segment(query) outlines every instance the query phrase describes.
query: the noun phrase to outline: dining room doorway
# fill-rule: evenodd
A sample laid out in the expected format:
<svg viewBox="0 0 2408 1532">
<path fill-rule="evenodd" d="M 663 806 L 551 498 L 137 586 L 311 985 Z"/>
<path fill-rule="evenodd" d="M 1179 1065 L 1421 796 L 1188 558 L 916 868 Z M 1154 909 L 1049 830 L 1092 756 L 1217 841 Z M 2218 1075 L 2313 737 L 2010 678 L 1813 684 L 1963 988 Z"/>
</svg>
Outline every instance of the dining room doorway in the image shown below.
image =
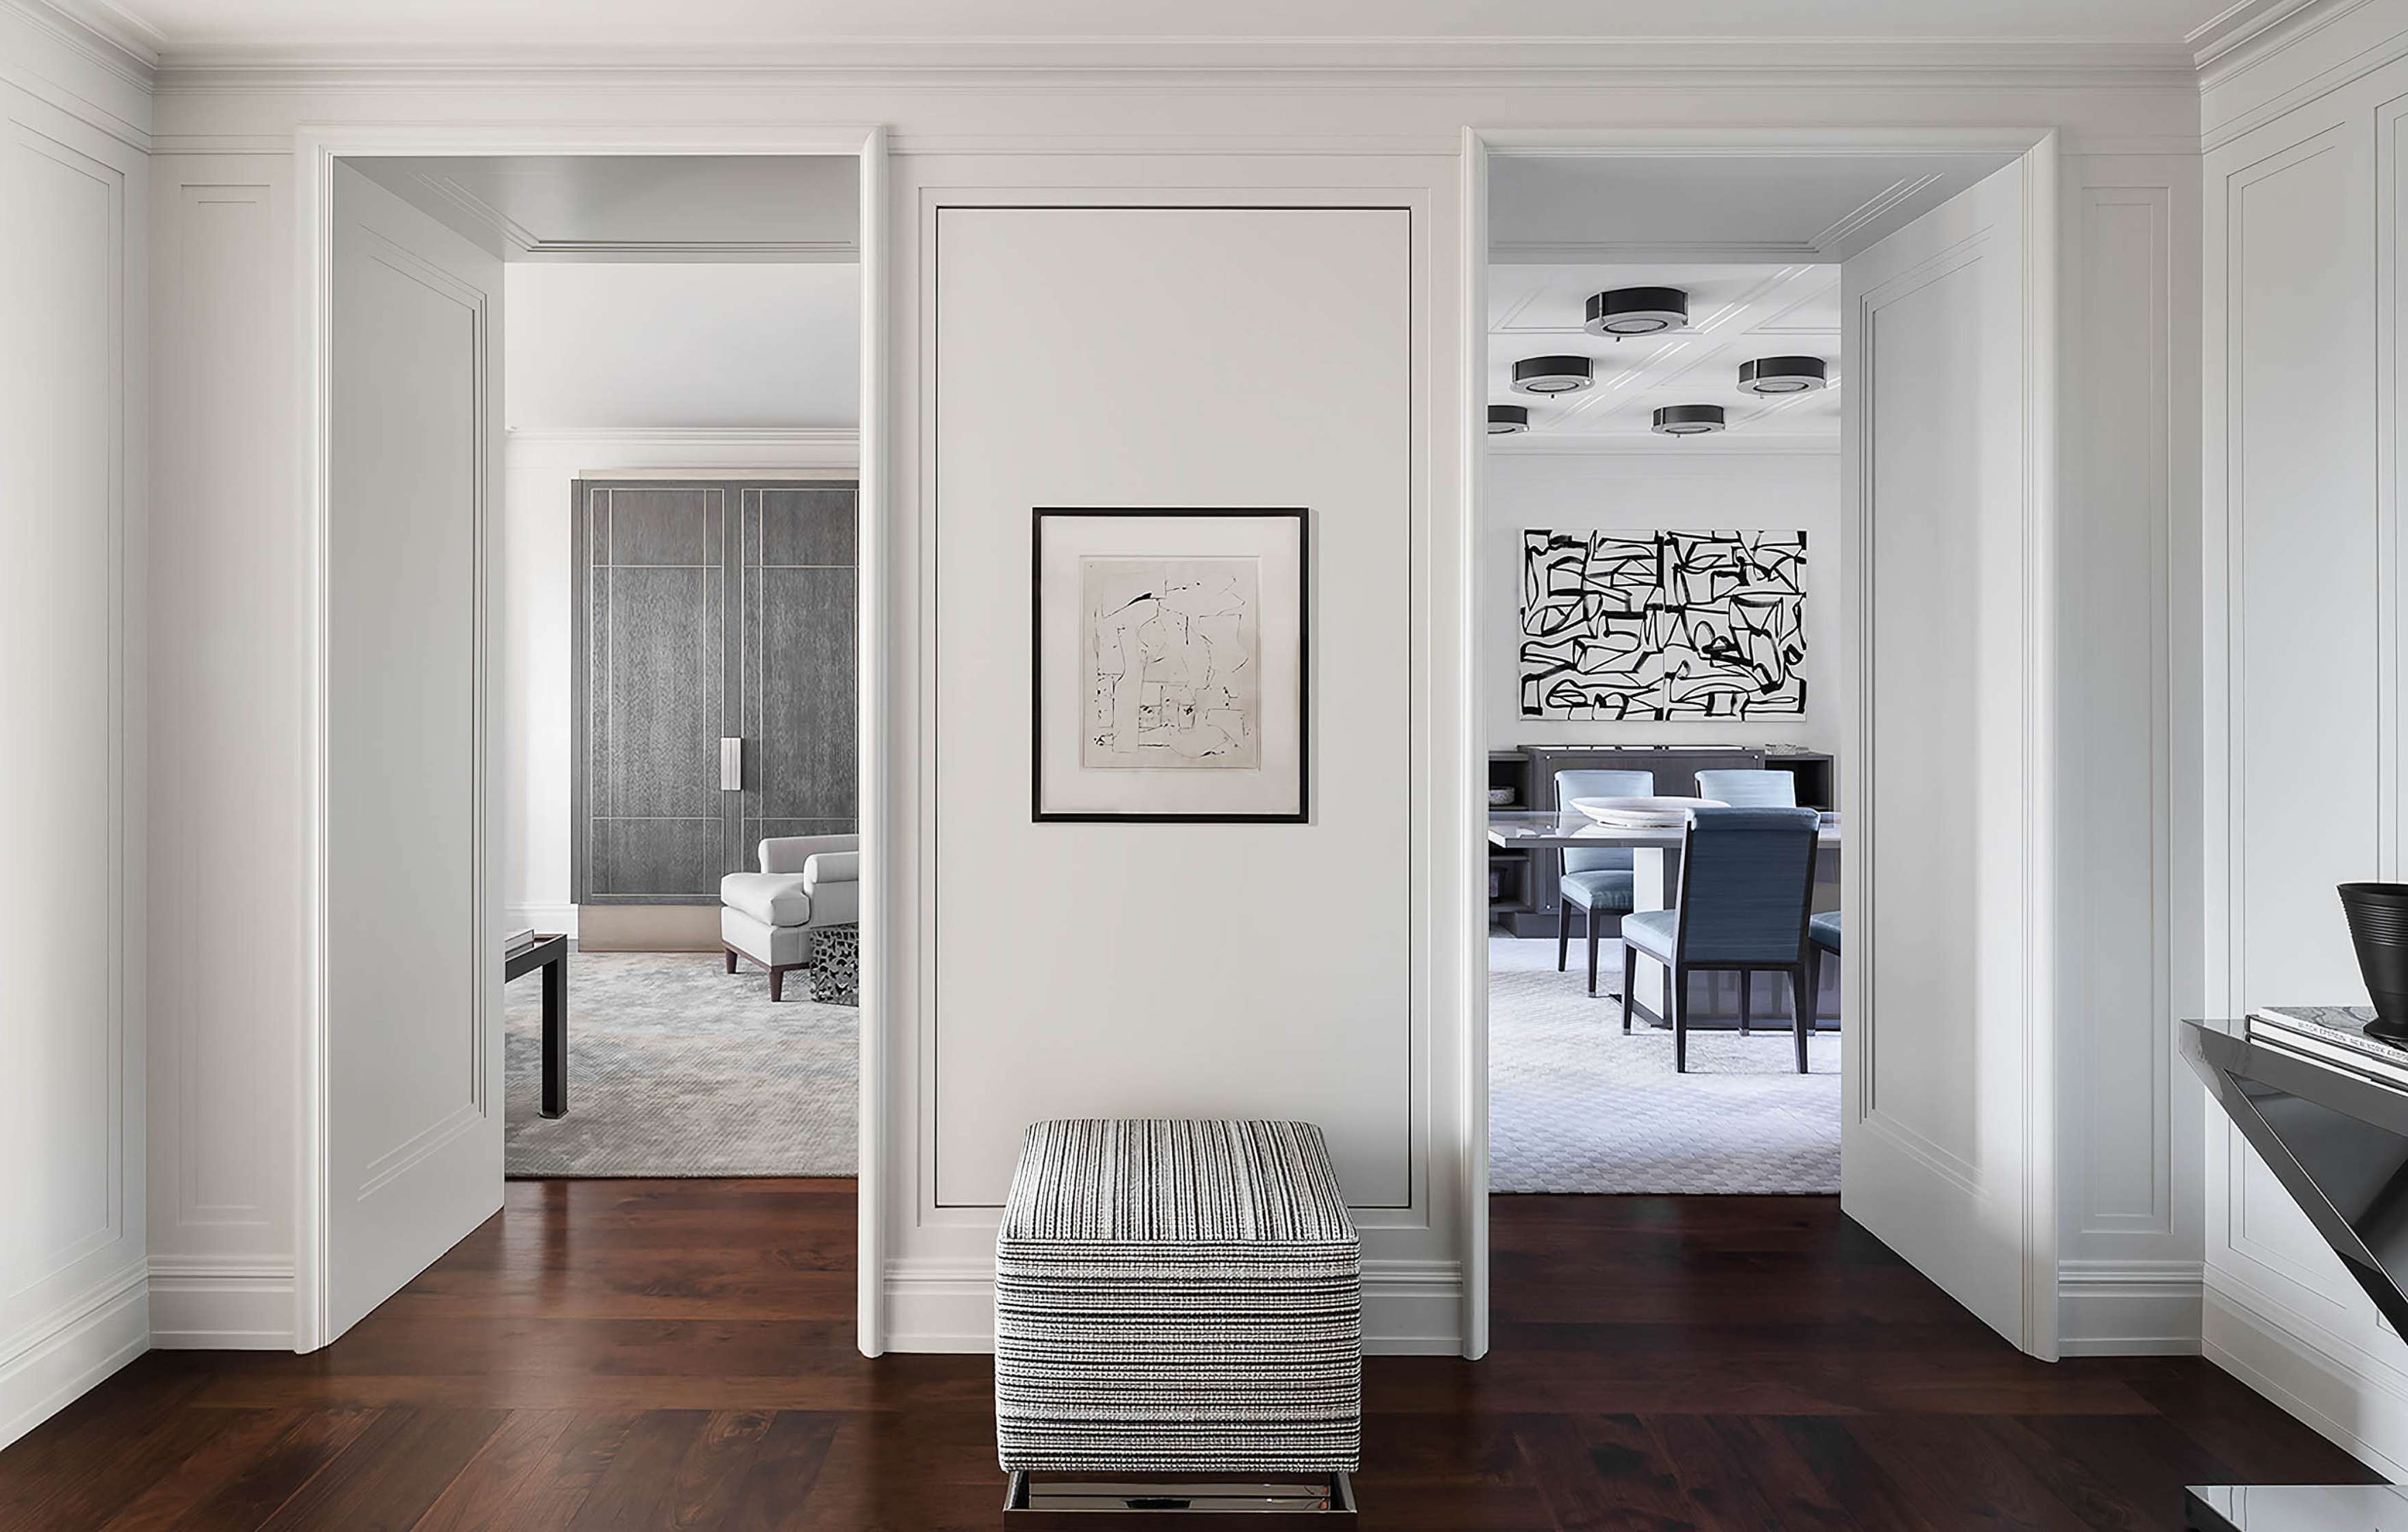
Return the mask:
<svg viewBox="0 0 2408 1532">
<path fill-rule="evenodd" d="M 2012 1230 L 2028 1216 L 2030 1104 L 2003 1086 L 2031 1024 L 2011 984 L 2027 887 L 1999 832 L 1945 784 L 2026 769 L 2003 744 L 2029 726 L 1999 681 L 2033 663 L 2020 612 L 2028 454 L 2022 347 L 2046 304 L 2025 287 L 2025 179 L 2047 175 L 2050 145 L 1759 147 L 1565 146 L 1530 133 L 1487 139 L 1484 354 L 1488 450 L 1480 472 L 1478 663 L 1489 756 L 1489 1183 L 1497 1193 L 1839 1196 L 1845 1210 L 2012 1339 L 2036 1350 L 2055 1343 L 2027 1323 L 2025 1249 Z"/>
</svg>

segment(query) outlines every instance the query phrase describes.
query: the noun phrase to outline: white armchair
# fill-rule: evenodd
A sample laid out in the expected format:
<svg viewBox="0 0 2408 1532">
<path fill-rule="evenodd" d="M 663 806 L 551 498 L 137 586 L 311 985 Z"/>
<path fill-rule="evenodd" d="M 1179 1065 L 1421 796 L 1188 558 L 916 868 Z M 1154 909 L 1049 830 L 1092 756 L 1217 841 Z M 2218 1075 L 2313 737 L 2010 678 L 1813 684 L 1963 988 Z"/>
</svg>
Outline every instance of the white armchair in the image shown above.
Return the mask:
<svg viewBox="0 0 2408 1532">
<path fill-rule="evenodd" d="M 810 964 L 818 929 L 857 923 L 859 913 L 859 858 L 857 835 L 770 838 L 760 841 L 756 852 L 761 871 L 727 874 L 722 882 L 722 928 L 727 973 L 735 973 L 739 955 L 768 970 L 771 1001 L 781 1001 L 784 974 Z"/>
</svg>

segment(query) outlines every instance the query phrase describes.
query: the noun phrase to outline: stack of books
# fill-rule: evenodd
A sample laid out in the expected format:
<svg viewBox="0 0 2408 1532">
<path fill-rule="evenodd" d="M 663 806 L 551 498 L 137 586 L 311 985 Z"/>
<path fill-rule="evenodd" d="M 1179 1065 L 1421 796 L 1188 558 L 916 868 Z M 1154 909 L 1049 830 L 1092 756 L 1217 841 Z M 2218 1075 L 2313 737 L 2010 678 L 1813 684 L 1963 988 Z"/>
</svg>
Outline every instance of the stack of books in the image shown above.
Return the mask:
<svg viewBox="0 0 2408 1532">
<path fill-rule="evenodd" d="M 2368 1007 L 2292 1006 L 2252 1009 L 2246 1017 L 2251 1038 L 2408 1086 L 2408 1049 L 2365 1033 L 2365 1026 L 2376 1019 L 2374 1011 Z"/>
<path fill-rule="evenodd" d="M 506 933 L 505 941 L 505 957 L 513 956 L 535 943 L 537 933 L 531 928 L 522 928 Z"/>
</svg>

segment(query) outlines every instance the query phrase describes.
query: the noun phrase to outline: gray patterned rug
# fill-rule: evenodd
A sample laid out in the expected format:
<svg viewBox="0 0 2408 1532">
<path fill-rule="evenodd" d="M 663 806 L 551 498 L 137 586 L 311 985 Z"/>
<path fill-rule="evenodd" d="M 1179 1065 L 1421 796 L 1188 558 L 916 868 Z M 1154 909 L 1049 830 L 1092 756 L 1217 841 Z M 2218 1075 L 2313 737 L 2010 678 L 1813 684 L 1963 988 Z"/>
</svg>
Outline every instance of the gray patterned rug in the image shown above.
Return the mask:
<svg viewBox="0 0 2408 1532">
<path fill-rule="evenodd" d="M 1785 1029 L 1741 1038 L 1727 1032 L 1691 1032 L 1687 1074 L 1673 1073 L 1671 1034 L 1639 1024 L 1627 1038 L 1619 1029 L 1619 1002 L 1586 995 L 1582 951 L 1574 941 L 1570 972 L 1555 973 L 1554 941 L 1490 938 L 1490 1076 L 1491 1186 L 1498 1192 L 1665 1194 L 1835 1194 L 1839 1190 L 1841 1114 L 1840 1037 L 1818 1033 L 1810 1042 L 1810 1074 L 1796 1074 L 1793 1038 Z M 1620 973 L 1618 946 L 1610 942 L 1601 953 L 1600 975 Z"/>
<path fill-rule="evenodd" d="M 539 981 L 532 975 L 507 987 L 505 1173 L 513 1177 L 851 1176 L 856 1165 L 858 1009 L 799 1000 L 802 975 L 789 976 L 784 1003 L 768 1002 L 766 974 L 748 966 L 728 976 L 718 953 L 571 953 L 569 1114 L 554 1121 L 539 1116 Z"/>
</svg>

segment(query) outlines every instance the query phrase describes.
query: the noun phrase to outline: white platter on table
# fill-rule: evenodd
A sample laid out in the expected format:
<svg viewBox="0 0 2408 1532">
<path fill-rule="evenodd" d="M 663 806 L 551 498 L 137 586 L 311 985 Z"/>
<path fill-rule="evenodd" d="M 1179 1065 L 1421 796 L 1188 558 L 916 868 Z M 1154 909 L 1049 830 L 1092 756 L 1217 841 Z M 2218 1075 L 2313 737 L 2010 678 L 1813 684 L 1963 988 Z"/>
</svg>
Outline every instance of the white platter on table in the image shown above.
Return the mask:
<svg viewBox="0 0 2408 1532">
<path fill-rule="evenodd" d="M 1584 797 L 1571 799 L 1571 807 L 1598 823 L 1625 828 L 1651 828 L 1678 827 L 1685 824 L 1689 809 L 1706 807 L 1727 807 L 1723 801 L 1698 797 L 1667 796 L 1629 796 L 1626 797 Z"/>
</svg>

